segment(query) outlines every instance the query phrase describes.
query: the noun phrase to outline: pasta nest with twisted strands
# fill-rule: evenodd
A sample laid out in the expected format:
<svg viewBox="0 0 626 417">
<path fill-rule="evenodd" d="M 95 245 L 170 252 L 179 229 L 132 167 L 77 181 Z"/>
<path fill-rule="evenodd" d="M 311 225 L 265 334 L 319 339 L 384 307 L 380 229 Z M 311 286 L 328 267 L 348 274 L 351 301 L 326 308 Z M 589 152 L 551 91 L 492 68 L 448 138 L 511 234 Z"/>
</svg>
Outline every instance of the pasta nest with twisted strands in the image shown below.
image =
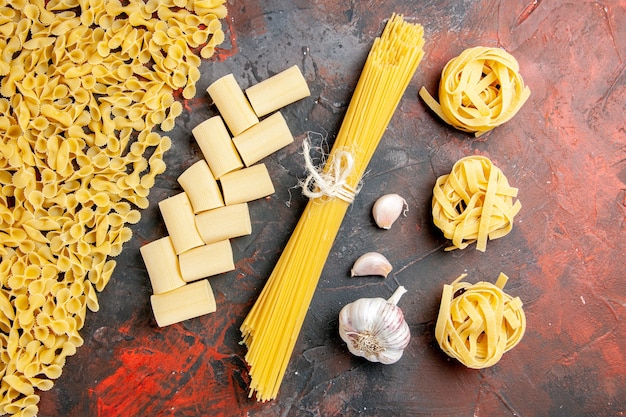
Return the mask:
<svg viewBox="0 0 626 417">
<path fill-rule="evenodd" d="M 475 47 L 464 50 L 459 56 L 449 61 L 443 69 L 439 86 L 439 103 L 422 87 L 419 94 L 425 102 L 443 121 L 462 131 L 474 133 L 477 137 L 508 121 L 519 111 L 530 95 L 530 89 L 525 85 L 519 70 L 519 65 L 516 59 L 503 49 L 488 47 Z"/>
<path fill-rule="evenodd" d="M 521 340 L 526 330 L 526 319 L 522 307 L 523 303 L 519 297 L 514 298 L 502 291 L 509 278 L 501 272 L 496 283 L 482 282 L 471 284 L 463 281 L 467 274 L 460 275 L 451 285 L 444 285 L 439 313 L 435 331 L 436 339 L 444 352 L 470 368 L 478 369 L 488 367 L 497 363 L 505 353 L 515 347 Z"/>
<path fill-rule="evenodd" d="M 488 239 L 495 239 L 503 237 L 511 231 L 514 217 L 521 208 L 520 200 L 513 201 L 517 195 L 518 189 L 510 186 L 507 179 L 499 168 L 493 165 L 487 157 L 481 156 L 469 156 L 456 161 L 450 173 L 439 177 L 433 189 L 432 214 L 434 223 L 453 244 L 445 250 L 463 249 L 476 241 L 476 250 L 485 251 Z"/>
</svg>

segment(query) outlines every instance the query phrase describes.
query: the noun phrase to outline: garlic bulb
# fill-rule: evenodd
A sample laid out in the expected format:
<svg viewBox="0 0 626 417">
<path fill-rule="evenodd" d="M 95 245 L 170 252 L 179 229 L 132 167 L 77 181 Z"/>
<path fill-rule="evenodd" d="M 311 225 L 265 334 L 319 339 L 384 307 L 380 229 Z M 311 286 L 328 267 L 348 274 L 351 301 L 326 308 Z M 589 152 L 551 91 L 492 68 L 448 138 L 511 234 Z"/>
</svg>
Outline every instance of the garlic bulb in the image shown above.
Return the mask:
<svg viewBox="0 0 626 417">
<path fill-rule="evenodd" d="M 387 194 L 380 197 L 375 203 L 372 209 L 373 216 L 376 223 L 380 228 L 389 229 L 392 225 L 399 217 L 402 214 L 406 215 L 408 208 L 408 204 L 404 198 L 397 194 Z"/>
<path fill-rule="evenodd" d="M 397 362 L 401 357 L 410 340 L 410 329 L 404 318 L 402 310 L 396 305 L 400 298 L 407 290 L 401 285 L 388 300 L 381 298 L 361 298 L 343 307 L 339 315 L 339 334 L 346 343 L 350 352 L 355 355 L 363 357 L 372 362 L 379 362 L 385 364 L 391 364 Z"/>
<path fill-rule="evenodd" d="M 360 276 L 365 276 L 378 275 L 386 278 L 393 268 L 392 266 L 385 256 L 376 252 L 368 252 L 359 257 L 355 262 L 351 270 L 351 277 Z"/>
</svg>

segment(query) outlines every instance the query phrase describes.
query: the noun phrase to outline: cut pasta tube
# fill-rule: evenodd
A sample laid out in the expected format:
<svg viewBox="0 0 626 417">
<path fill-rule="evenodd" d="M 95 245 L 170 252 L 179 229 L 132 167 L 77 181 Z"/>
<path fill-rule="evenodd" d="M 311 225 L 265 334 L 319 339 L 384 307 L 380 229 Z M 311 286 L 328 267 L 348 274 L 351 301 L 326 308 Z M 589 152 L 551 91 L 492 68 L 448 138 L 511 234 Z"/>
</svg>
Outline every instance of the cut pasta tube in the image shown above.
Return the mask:
<svg viewBox="0 0 626 417">
<path fill-rule="evenodd" d="M 196 126 L 192 131 L 193 135 L 201 150 L 203 155 L 209 166 L 215 178 L 218 179 L 225 174 L 243 167 L 243 164 L 232 141 L 229 133 L 223 120 L 220 116 L 215 116 Z"/>
<path fill-rule="evenodd" d="M 197 213 L 223 206 L 224 202 L 218 185 L 206 161 L 200 160 L 189 167 L 178 177 L 178 181 L 188 197 L 194 213 Z"/>
<path fill-rule="evenodd" d="M 230 205 L 253 201 L 273 194 L 275 190 L 270 176 L 265 164 L 260 164 L 229 173 L 220 178 L 225 204 Z"/>
<path fill-rule="evenodd" d="M 231 271 L 235 269 L 232 249 L 229 239 L 194 248 L 179 255 L 179 259 L 181 274 L 185 281 L 189 282 L 227 272 Z"/>
<path fill-rule="evenodd" d="M 154 315 L 158 326 L 162 327 L 177 323 L 189 319 L 212 313 L 216 311 L 216 305 L 214 296 L 209 282 L 207 279 L 188 284 L 168 292 L 160 294 L 153 294 L 150 299 Z"/>
<path fill-rule="evenodd" d="M 166 236 L 162 238 L 151 242 L 141 247 L 140 252 L 144 261 L 151 283 L 154 294 L 164 293 L 182 286 L 186 284 L 181 275 L 177 256 L 170 237 Z"/>
<path fill-rule="evenodd" d="M 259 122 L 258 118 L 233 75 L 229 74 L 220 78 L 211 84 L 207 89 L 207 91 L 211 97 L 228 127 L 233 135 L 237 135 Z"/>
<path fill-rule="evenodd" d="M 248 204 L 246 203 L 241 203 L 222 207 L 200 213 L 196 215 L 196 226 L 203 240 L 207 244 L 223 240 L 251 234 L 252 230 Z"/>
<path fill-rule="evenodd" d="M 246 166 L 250 166 L 269 155 L 290 144 L 294 140 L 290 130 L 284 118 L 280 112 L 276 112 L 259 123 L 232 139 L 235 146 Z"/>
<path fill-rule="evenodd" d="M 202 246 L 204 243 L 195 226 L 195 216 L 188 197 L 184 191 L 174 196 L 165 199 L 159 202 L 159 207 L 167 230 L 172 240 L 173 245 L 177 254 L 179 254 L 195 247 Z"/>
<path fill-rule="evenodd" d="M 258 117 L 262 117 L 290 104 L 306 97 L 310 96 L 310 91 L 306 81 L 298 66 L 295 65 L 261 82 L 246 89 L 245 92 L 249 101 Z"/>
</svg>

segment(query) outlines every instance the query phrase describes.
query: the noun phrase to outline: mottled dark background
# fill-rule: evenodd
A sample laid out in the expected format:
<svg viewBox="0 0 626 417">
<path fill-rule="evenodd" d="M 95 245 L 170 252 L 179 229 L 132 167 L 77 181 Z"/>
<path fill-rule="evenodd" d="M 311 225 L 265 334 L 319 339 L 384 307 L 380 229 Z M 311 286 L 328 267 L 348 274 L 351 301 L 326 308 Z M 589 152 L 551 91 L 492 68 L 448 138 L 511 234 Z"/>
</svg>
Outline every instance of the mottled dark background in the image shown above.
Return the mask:
<svg viewBox="0 0 626 417">
<path fill-rule="evenodd" d="M 227 39 L 216 56 L 202 65 L 197 97 L 185 103 L 185 111 L 171 135 L 174 145 L 165 158 L 169 169 L 158 178 L 141 222 L 133 226 L 134 238 L 126 246 L 111 281 L 100 295 L 101 311 L 89 314 L 82 333 L 86 343 L 68 361 L 53 390 L 42 394 L 40 417 L 191 416 L 563 416 L 621 416 L 626 414 L 626 284 L 624 269 L 626 242 L 626 137 L 624 126 L 626 99 L 626 0 L 587 1 L 547 0 L 303 1 L 230 1 L 226 27 Z M 210 278 L 218 304 L 216 313 L 160 329 L 156 326 L 149 303 L 150 285 L 138 247 L 166 234 L 156 202 L 181 191 L 176 176 L 202 156 L 190 133 L 193 127 L 215 113 L 204 90 L 216 78 L 232 72 L 244 88 L 297 63 L 303 69 L 313 95 L 282 110 L 297 141 L 265 160 L 274 181 L 277 193 L 250 205 L 254 233 L 233 241 L 237 271 Z M 345 219 L 322 276 L 277 399 L 263 404 L 247 397 L 249 380 L 238 328 L 263 287 L 306 202 L 295 186 L 304 175 L 300 144 L 307 134 L 332 145 L 371 43 L 393 11 L 425 26 L 425 57 L 405 95 L 373 159 L 362 190 Z M 478 139 L 441 124 L 416 95 L 421 85 L 436 93 L 442 67 L 465 48 L 479 46 L 501 46 L 515 56 L 533 94 L 513 120 Z M 442 286 L 467 271 L 469 280 L 494 281 L 501 271 L 510 276 L 506 291 L 523 299 L 529 327 L 523 340 L 495 366 L 484 370 L 470 370 L 441 353 L 433 334 Z M 485 254 L 473 249 L 444 253 L 446 242 L 432 224 L 429 209 L 435 178 L 448 172 L 456 160 L 473 153 L 488 156 L 518 189 L 523 207 L 509 236 L 489 242 Z M 342 306 L 360 297 L 388 297 L 399 283 L 409 290 L 400 303 L 412 332 L 411 342 L 399 363 L 387 366 L 370 363 L 351 355 L 337 334 L 337 315 Z M 369 212 L 376 198 L 389 191 L 403 194 L 411 208 L 389 233 L 376 228 Z M 350 266 L 359 255 L 374 250 L 385 254 L 395 267 L 390 278 L 349 278 Z"/>
</svg>

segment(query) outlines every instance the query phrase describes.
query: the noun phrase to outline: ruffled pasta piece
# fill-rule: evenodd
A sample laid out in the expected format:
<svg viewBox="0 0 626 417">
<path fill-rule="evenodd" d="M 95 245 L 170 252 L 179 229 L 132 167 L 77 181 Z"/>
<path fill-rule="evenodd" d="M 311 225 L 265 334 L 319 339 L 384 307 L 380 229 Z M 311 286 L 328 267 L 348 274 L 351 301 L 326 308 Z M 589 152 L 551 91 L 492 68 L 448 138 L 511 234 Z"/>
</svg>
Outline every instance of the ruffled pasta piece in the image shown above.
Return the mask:
<svg viewBox="0 0 626 417">
<path fill-rule="evenodd" d="M 442 72 L 439 88 L 439 103 L 434 99 L 423 86 L 418 93 L 428 106 L 445 122 L 460 130 L 473 133 L 477 137 L 508 121 L 519 111 L 530 95 L 530 89 L 526 86 L 519 72 L 519 65 L 515 58 L 502 48 L 474 47 L 465 50 L 457 57 L 448 62 Z"/>
<path fill-rule="evenodd" d="M 450 174 L 439 176 L 433 189 L 432 210 L 433 222 L 453 244 L 445 250 L 463 249 L 476 241 L 476 249 L 485 252 L 487 240 L 501 238 L 511 231 L 514 218 L 521 208 L 521 203 L 517 200 L 513 201 L 517 195 L 518 189 L 510 186 L 507 179 L 499 168 L 495 167 L 489 159 L 483 156 L 470 156 L 461 159 L 455 163 Z"/>
<path fill-rule="evenodd" d="M 484 282 L 472 284 L 463 281 L 467 274 L 460 275 L 452 284 L 444 285 L 439 313 L 435 330 L 435 336 L 442 350 L 451 357 L 455 358 L 468 367 L 478 369 L 494 365 L 501 359 L 502 355 L 513 348 L 521 341 L 526 329 L 526 319 L 522 307 L 523 303 L 519 297 L 511 297 L 502 290 L 509 278 L 501 272 L 495 284 Z"/>
</svg>

